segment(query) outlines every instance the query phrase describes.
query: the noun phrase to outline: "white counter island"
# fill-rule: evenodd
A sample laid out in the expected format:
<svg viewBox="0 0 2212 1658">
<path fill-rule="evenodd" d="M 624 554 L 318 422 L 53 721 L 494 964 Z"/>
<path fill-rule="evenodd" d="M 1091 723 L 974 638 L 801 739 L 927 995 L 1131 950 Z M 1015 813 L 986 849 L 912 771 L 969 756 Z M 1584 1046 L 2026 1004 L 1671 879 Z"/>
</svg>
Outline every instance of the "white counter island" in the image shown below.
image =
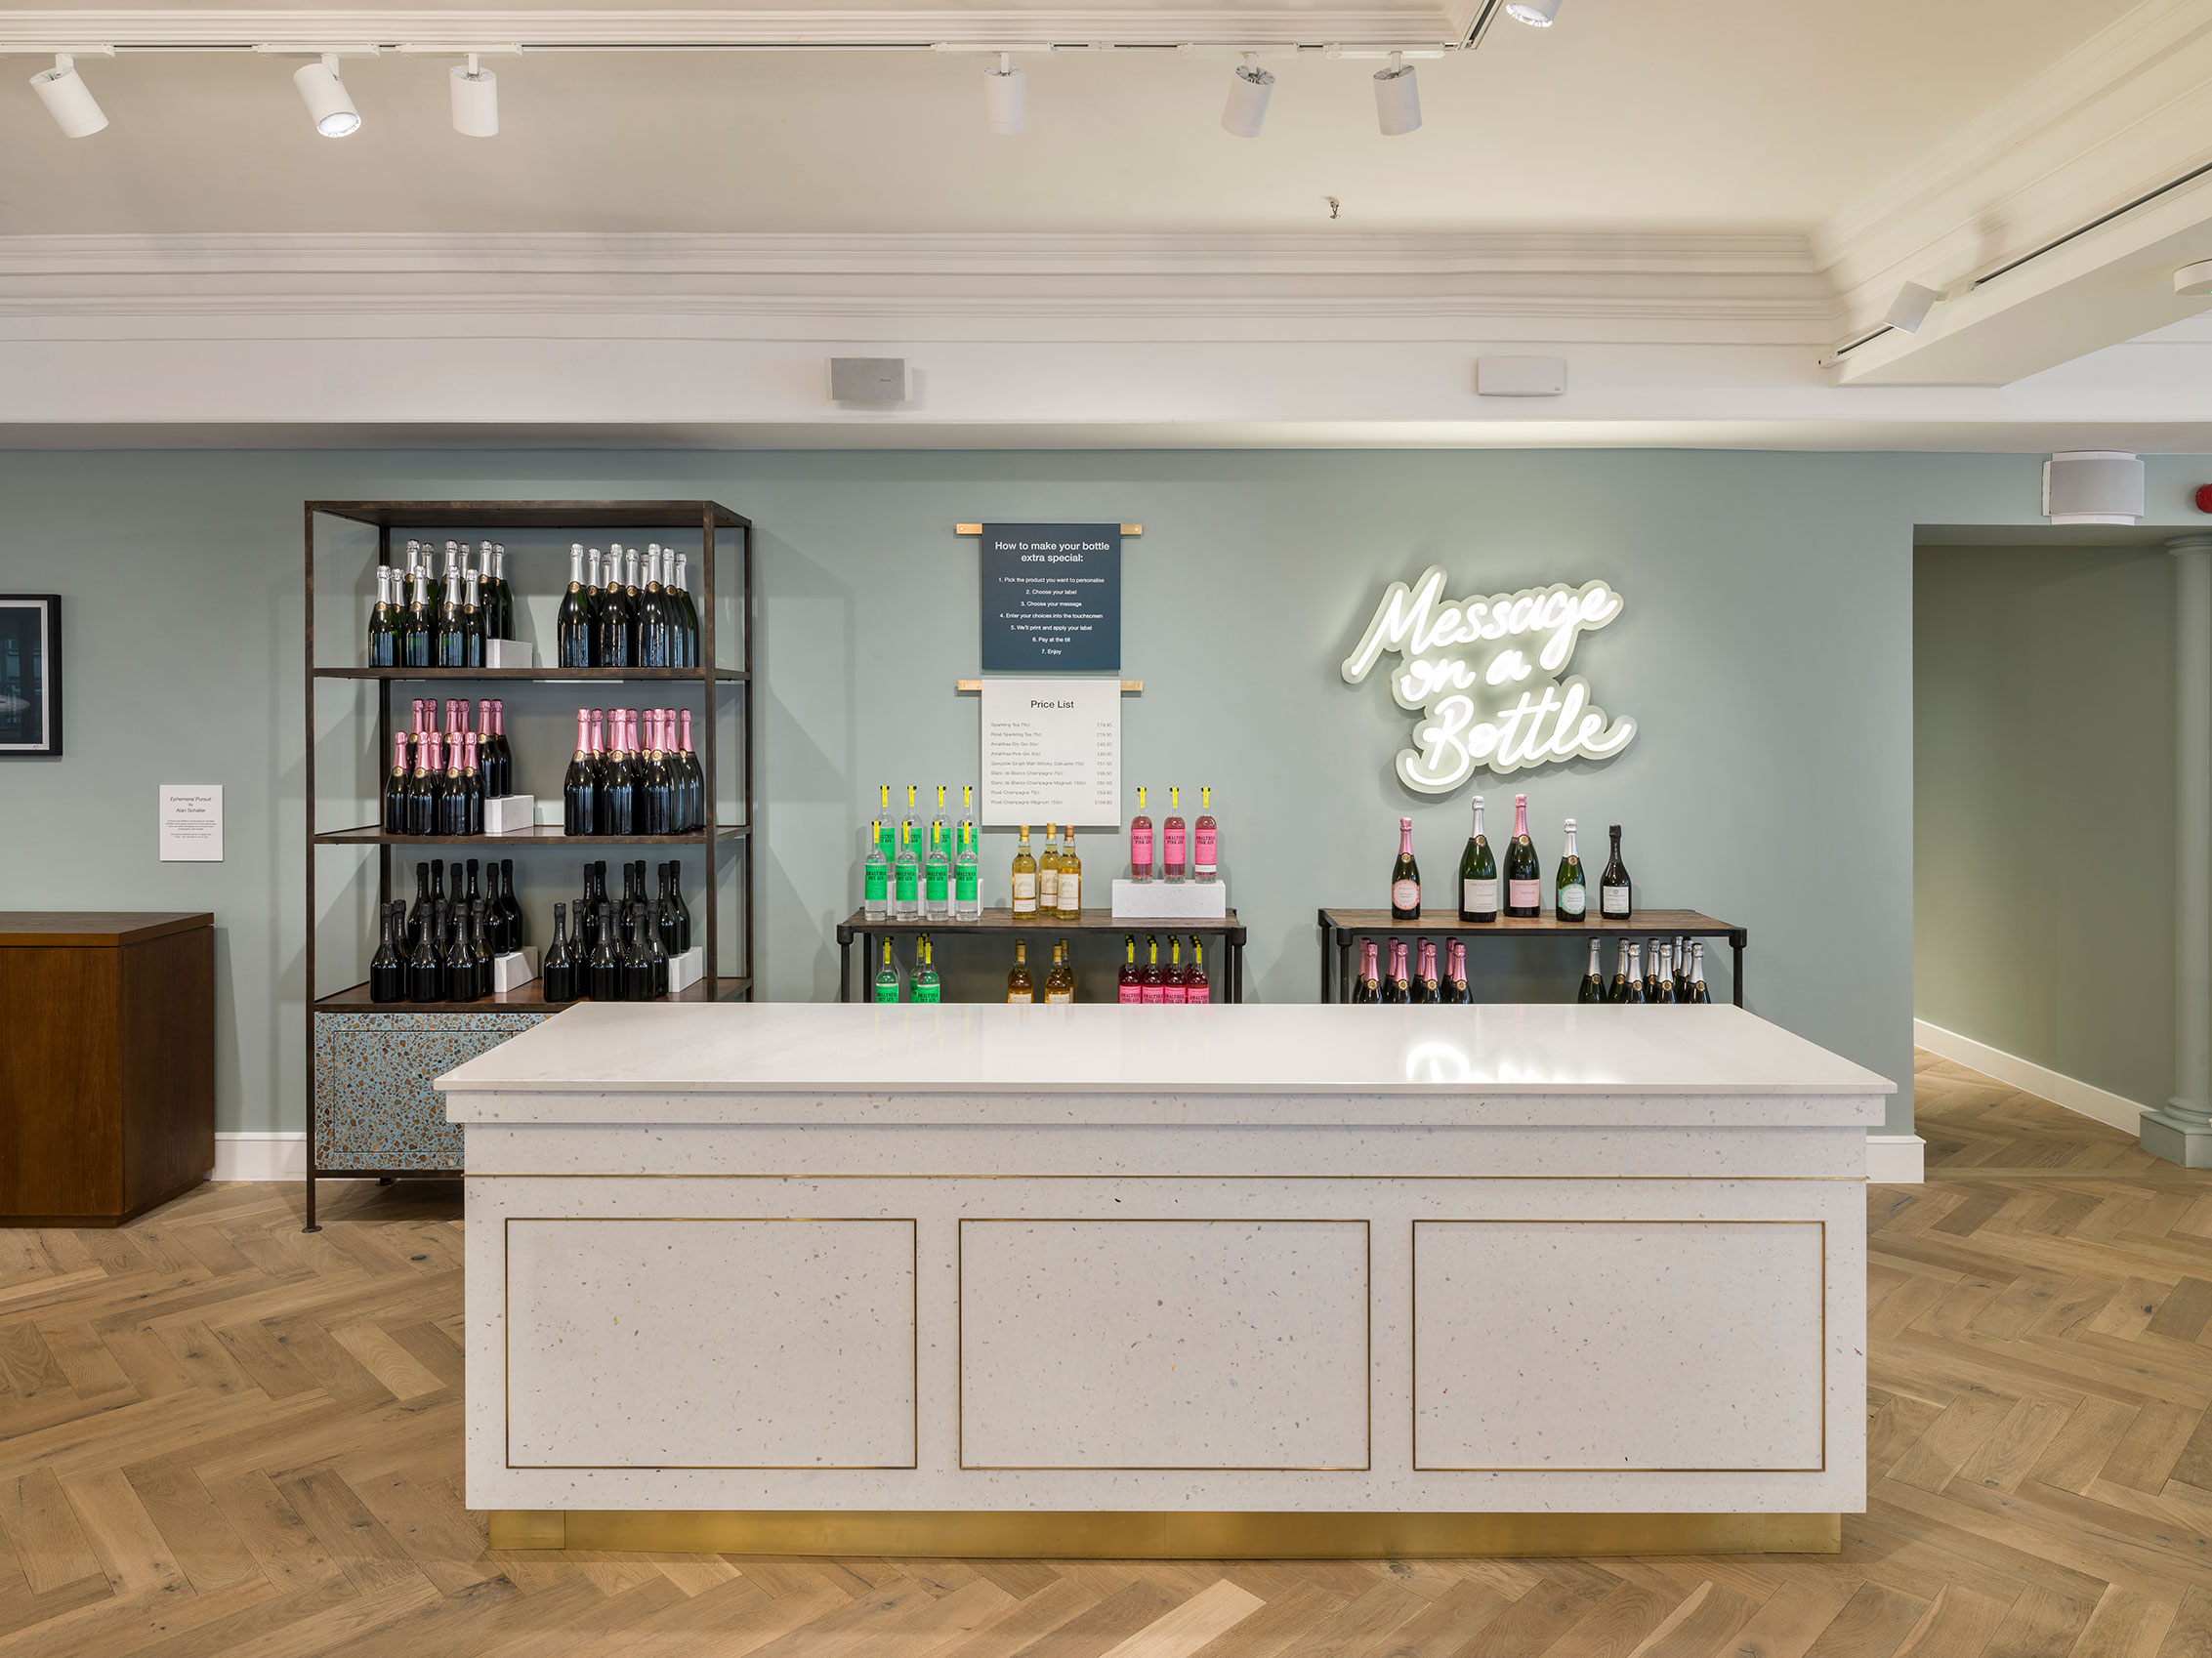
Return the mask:
<svg viewBox="0 0 2212 1658">
<path fill-rule="evenodd" d="M 580 1005 L 438 1079 L 467 1140 L 468 1504 L 492 1511 L 494 1546 L 923 1554 L 1458 1554 L 1830 1549 L 1864 1496 L 1864 1139 L 1893 1084 L 1734 1008 L 1208 1006 Z"/>
</svg>

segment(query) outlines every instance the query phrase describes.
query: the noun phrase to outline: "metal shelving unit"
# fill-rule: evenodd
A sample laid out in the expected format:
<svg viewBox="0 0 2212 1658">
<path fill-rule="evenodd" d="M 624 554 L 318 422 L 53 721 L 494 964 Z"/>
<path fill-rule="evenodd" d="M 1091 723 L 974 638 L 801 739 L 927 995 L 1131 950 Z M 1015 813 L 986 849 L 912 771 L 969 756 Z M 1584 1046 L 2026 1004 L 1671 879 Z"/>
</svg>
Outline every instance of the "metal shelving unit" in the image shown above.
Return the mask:
<svg viewBox="0 0 2212 1658">
<path fill-rule="evenodd" d="M 1357 966 L 1351 959 L 1357 937 L 1415 937 L 1423 935 L 1507 941 L 1587 939 L 1593 936 L 1635 938 L 1650 935 L 1726 939 L 1731 944 L 1733 1005 L 1742 1007 L 1744 955 L 1748 930 L 1690 910 L 1639 910 L 1626 922 L 1593 918 L 1578 922 L 1563 922 L 1550 911 L 1538 917 L 1500 917 L 1492 922 L 1462 922 L 1454 913 L 1408 923 L 1395 921 L 1390 910 L 1321 908 L 1317 920 L 1320 942 L 1320 1002 L 1348 1001 Z"/>
<path fill-rule="evenodd" d="M 378 902 L 392 901 L 394 848 L 466 847 L 495 857 L 544 848 L 629 846 L 694 849 L 705 861 L 705 977 L 672 1001 L 749 1001 L 755 973 L 756 870 L 750 842 L 757 809 L 755 774 L 753 562 L 750 520 L 712 501 L 312 502 L 305 503 L 306 943 L 307 1230 L 315 1230 L 315 1183 L 319 1178 L 459 1178 L 457 1140 L 429 1133 L 425 1103 L 436 1099 L 429 1078 L 552 1015 L 537 981 L 469 1003 L 372 1003 L 364 981 L 318 995 L 315 963 L 317 848 L 376 848 Z M 348 682 L 376 684 L 377 756 L 391 754 L 398 685 L 443 684 L 657 682 L 698 685 L 705 712 L 697 747 L 704 784 L 705 827 L 688 834 L 570 837 L 551 825 L 500 835 L 416 836 L 388 834 L 378 824 L 318 830 L 315 766 L 317 688 Z M 378 561 L 391 563 L 394 531 L 506 533 L 524 529 L 696 532 L 701 539 L 700 666 L 693 668 L 375 668 L 316 663 L 317 521 L 327 518 L 376 529 Z M 735 973 L 724 974 L 720 897 L 725 862 L 739 875 Z M 717 635 L 725 557 L 735 560 L 738 639 L 728 662 Z M 736 823 L 717 821 L 723 767 L 733 762 L 740 769 Z M 724 698 L 735 698 L 739 755 L 724 757 L 719 736 Z M 341 1161 L 326 1163 L 327 1112 L 347 1126 Z M 390 1115 L 389 1153 L 375 1152 L 378 1109 Z"/>
<path fill-rule="evenodd" d="M 850 952 L 856 936 L 863 942 L 862 993 L 879 935 L 996 935 L 1011 938 L 1038 937 L 1059 933 L 1105 934 L 1154 932 L 1219 936 L 1223 940 L 1224 960 L 1219 985 L 1223 1002 L 1241 1002 L 1246 929 L 1232 909 L 1220 919 L 1165 918 L 1114 918 L 1109 911 L 1086 911 L 1080 920 L 1068 921 L 1056 917 L 1018 922 L 1009 908 L 985 909 L 980 918 L 963 921 L 867 919 L 864 911 L 857 911 L 836 926 L 835 936 L 839 949 L 839 1002 L 851 1001 Z"/>
</svg>

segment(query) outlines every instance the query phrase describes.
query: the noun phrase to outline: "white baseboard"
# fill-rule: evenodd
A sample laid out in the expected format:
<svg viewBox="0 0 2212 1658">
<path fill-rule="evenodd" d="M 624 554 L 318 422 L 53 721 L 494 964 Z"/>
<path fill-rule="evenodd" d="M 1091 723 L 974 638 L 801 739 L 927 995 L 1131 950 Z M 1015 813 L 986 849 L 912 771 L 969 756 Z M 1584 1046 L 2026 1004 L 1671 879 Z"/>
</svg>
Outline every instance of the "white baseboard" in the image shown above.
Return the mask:
<svg viewBox="0 0 2212 1658">
<path fill-rule="evenodd" d="M 1925 1176 L 1925 1142 L 1920 1136 L 1870 1134 L 1867 1138 L 1867 1181 L 1880 1183 L 1923 1183 Z"/>
<path fill-rule="evenodd" d="M 304 1131 L 283 1132 L 219 1132 L 216 1136 L 216 1164 L 211 1178 L 218 1181 L 272 1181 L 304 1179 L 306 1168 L 306 1136 Z"/>
<path fill-rule="evenodd" d="M 2141 1115 L 2149 1106 L 1917 1018 L 1913 1020 L 1915 1044 L 1942 1057 L 1982 1072 L 2000 1082 L 2133 1135 L 2139 1131 Z"/>
</svg>

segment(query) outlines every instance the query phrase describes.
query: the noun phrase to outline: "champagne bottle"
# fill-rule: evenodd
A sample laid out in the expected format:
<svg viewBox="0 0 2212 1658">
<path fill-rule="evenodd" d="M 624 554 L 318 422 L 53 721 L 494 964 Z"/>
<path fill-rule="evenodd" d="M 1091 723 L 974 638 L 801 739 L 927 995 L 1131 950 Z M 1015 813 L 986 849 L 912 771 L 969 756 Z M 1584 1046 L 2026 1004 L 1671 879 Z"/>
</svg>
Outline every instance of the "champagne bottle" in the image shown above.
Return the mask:
<svg viewBox="0 0 2212 1658">
<path fill-rule="evenodd" d="M 1641 947 L 1631 940 L 1623 946 L 1627 958 L 1624 971 L 1625 990 L 1619 1000 L 1628 1005 L 1646 1005 L 1648 999 L 1641 963 Z"/>
<path fill-rule="evenodd" d="M 883 940 L 881 960 L 873 980 L 872 1000 L 877 1003 L 898 1003 L 901 999 L 900 979 L 894 956 L 892 939 L 887 937 Z"/>
<path fill-rule="evenodd" d="M 505 549 L 503 544 L 485 543 L 489 550 L 487 569 L 492 601 L 489 614 L 493 627 L 492 637 L 504 641 L 514 640 L 514 591 L 504 572 Z"/>
<path fill-rule="evenodd" d="M 1609 825 L 1610 850 L 1608 860 L 1601 876 L 1601 916 L 1607 922 L 1627 922 L 1633 915 L 1633 884 L 1621 856 L 1621 825 Z"/>
<path fill-rule="evenodd" d="M 1555 918 L 1562 925 L 1581 925 L 1586 918 L 1587 888 L 1585 874 L 1577 852 L 1575 819 L 1567 818 L 1565 824 L 1565 846 L 1555 880 Z"/>
<path fill-rule="evenodd" d="M 643 1002 L 654 999 L 654 975 L 651 960 L 645 940 L 650 930 L 635 924 L 634 917 L 631 925 L 620 928 L 624 940 L 622 963 L 622 993 L 624 1001 Z M 627 869 L 625 887 L 629 886 Z"/>
<path fill-rule="evenodd" d="M 889 908 L 890 866 L 884 854 L 881 837 L 882 820 L 871 821 L 868 846 L 863 868 L 863 919 L 871 922 L 887 920 Z"/>
<path fill-rule="evenodd" d="M 404 732 L 395 732 L 393 765 L 383 786 L 381 806 L 381 826 L 384 834 L 409 834 L 408 791 L 410 780 L 408 758 L 409 735 Z"/>
<path fill-rule="evenodd" d="M 563 786 L 564 834 L 571 836 L 586 836 L 595 833 L 597 817 L 596 799 L 596 767 L 592 758 L 589 710 L 578 709 L 576 748 L 564 774 Z"/>
<path fill-rule="evenodd" d="M 1030 850 L 1029 826 L 1025 824 L 1020 826 L 1018 848 L 1012 863 L 1012 913 L 1016 922 L 1034 921 L 1038 905 L 1037 891 L 1038 873 L 1036 860 Z"/>
<path fill-rule="evenodd" d="M 417 926 L 415 943 L 406 966 L 406 1000 L 414 1002 L 443 1001 L 437 934 L 443 905 L 432 904 Z"/>
<path fill-rule="evenodd" d="M 1540 918 L 1542 911 L 1540 891 L 1541 881 L 1540 864 L 1527 832 L 1526 795 L 1516 795 L 1515 833 L 1507 850 L 1505 877 L 1507 890 L 1506 915 L 1516 918 Z"/>
<path fill-rule="evenodd" d="M 1659 962 L 1659 942 L 1655 937 L 1649 941 L 1643 960 L 1645 964 L 1644 988 L 1646 1002 L 1656 1001 L 1656 977 Z"/>
<path fill-rule="evenodd" d="M 1048 820 L 1044 830 L 1041 849 L 1037 855 L 1037 913 L 1042 917 L 1056 917 L 1059 910 L 1058 885 L 1059 857 L 1055 835 L 1056 825 Z"/>
<path fill-rule="evenodd" d="M 1058 915 L 1064 922 L 1080 922 L 1081 913 L 1082 863 L 1076 850 L 1073 825 L 1064 826 L 1057 880 Z"/>
<path fill-rule="evenodd" d="M 660 579 L 661 549 L 657 543 L 648 544 L 645 562 L 641 624 L 639 629 L 641 665 L 651 667 L 667 667 L 672 665 L 669 659 L 669 621 Z"/>
<path fill-rule="evenodd" d="M 1047 1003 L 1053 1005 L 1070 1004 L 1074 1000 L 1075 980 L 1071 964 L 1068 960 L 1066 940 L 1061 940 L 1055 943 L 1053 962 L 1045 983 Z"/>
<path fill-rule="evenodd" d="M 409 913 L 401 943 L 402 953 L 411 958 L 417 948 L 430 917 L 428 862 L 418 861 L 415 867 L 416 879 L 416 892 L 413 906 Z"/>
<path fill-rule="evenodd" d="M 1590 942 L 1587 969 L 1577 996 L 1578 1004 L 1602 1004 L 1607 998 L 1600 955 L 1602 940 L 1593 936 Z"/>
<path fill-rule="evenodd" d="M 672 960 L 684 954 L 688 946 L 684 937 L 684 925 L 674 894 L 674 884 L 678 866 L 677 859 L 657 866 L 658 891 L 653 910 L 653 923 L 664 956 Z"/>
<path fill-rule="evenodd" d="M 1140 784 L 1138 788 L 1138 810 L 1131 819 L 1129 834 L 1131 879 L 1135 881 L 1150 881 L 1154 875 L 1153 823 L 1147 813 L 1146 788 Z"/>
<path fill-rule="evenodd" d="M 1495 922 L 1498 912 L 1498 875 L 1495 860 L 1484 832 L 1483 798 L 1478 795 L 1473 798 L 1473 821 L 1470 837 L 1463 853 L 1460 868 L 1460 895 L 1459 918 L 1462 922 L 1484 923 Z"/>
<path fill-rule="evenodd" d="M 589 995 L 595 1001 L 618 1002 L 624 999 L 624 963 L 618 951 L 619 933 L 612 902 L 602 902 L 598 907 L 596 941 L 589 967 Z M 604 874 L 601 889 L 604 893 Z"/>
<path fill-rule="evenodd" d="M 1402 939 L 1392 939 L 1391 944 L 1390 968 L 1381 985 L 1381 1001 L 1387 1004 L 1403 1005 L 1410 1002 L 1410 978 L 1406 964 L 1406 946 Z"/>
<path fill-rule="evenodd" d="M 1673 1005 L 1677 1000 L 1671 956 L 1672 943 L 1659 945 L 1661 957 L 1656 965 L 1650 987 L 1649 1000 L 1658 1005 Z"/>
<path fill-rule="evenodd" d="M 483 816 L 484 795 L 479 763 L 477 736 L 473 733 L 464 733 L 461 769 L 464 803 L 465 835 L 481 835 L 484 831 Z"/>
<path fill-rule="evenodd" d="M 1452 939 L 1448 946 L 1447 961 L 1440 998 L 1442 1002 L 1452 1005 L 1467 1005 L 1472 1001 L 1467 975 L 1465 945 L 1462 940 Z"/>
<path fill-rule="evenodd" d="M 930 827 L 930 845 L 924 872 L 924 914 L 932 921 L 945 922 L 952 919 L 951 867 L 948 846 L 948 827 L 944 817 L 944 785 L 938 784 L 938 812 Z"/>
<path fill-rule="evenodd" d="M 472 945 L 475 956 L 478 992 L 479 998 L 494 994 L 496 986 L 495 957 L 490 947 L 488 902 L 480 899 L 472 907 L 471 922 L 473 930 Z"/>
<path fill-rule="evenodd" d="M 1417 1005 L 1436 1005 L 1440 1000 L 1440 985 L 1434 941 L 1425 937 L 1419 940 L 1415 968 L 1408 986 L 1410 1003 Z"/>
<path fill-rule="evenodd" d="M 1690 992 L 1688 999 L 1691 1004 L 1710 1005 L 1712 998 L 1705 978 L 1703 962 L 1704 945 L 1701 940 L 1693 944 L 1692 963 L 1690 970 Z"/>
<path fill-rule="evenodd" d="M 1159 959 L 1157 934 L 1148 934 L 1147 939 L 1148 959 L 1141 975 L 1141 1001 L 1147 1005 L 1163 1005 L 1165 1000 L 1165 973 Z"/>
<path fill-rule="evenodd" d="M 651 969 L 652 980 L 651 996 L 665 999 L 670 993 L 670 963 L 651 905 L 641 904 L 636 922 L 636 932 Z"/>
<path fill-rule="evenodd" d="M 923 933 L 917 937 L 917 962 L 912 990 L 912 1000 L 916 1003 L 941 1003 L 941 985 L 934 967 L 933 950 L 929 934 Z"/>
<path fill-rule="evenodd" d="M 1007 977 L 1007 1003 L 1028 1005 L 1033 1003 L 1035 986 L 1026 957 L 1026 940 L 1017 939 L 1014 964 Z"/>
<path fill-rule="evenodd" d="M 1361 960 L 1357 974 L 1352 987 L 1350 1000 L 1355 1005 L 1370 1005 L 1380 1001 L 1380 975 L 1377 965 L 1377 942 L 1371 939 L 1361 939 L 1359 943 Z"/>
<path fill-rule="evenodd" d="M 606 667 L 626 667 L 634 665 L 630 655 L 631 618 L 622 579 L 620 549 L 610 544 L 607 561 L 601 569 L 605 583 L 594 612 L 594 664 Z"/>
<path fill-rule="evenodd" d="M 691 729 L 691 710 L 679 710 L 678 749 L 685 779 L 685 808 L 682 826 L 685 833 L 697 833 L 705 828 L 703 768 L 692 748 Z"/>
<path fill-rule="evenodd" d="M 959 843 L 953 865 L 953 906 L 955 920 L 970 921 L 981 919 L 980 865 L 976 826 L 973 820 L 972 785 L 963 784 L 963 815 L 959 828 Z"/>
<path fill-rule="evenodd" d="M 463 605 L 461 611 L 462 666 L 480 669 L 484 665 L 487 621 L 483 608 L 481 580 L 478 573 L 471 572 L 465 577 Z"/>
<path fill-rule="evenodd" d="M 1180 811 L 1179 787 L 1171 785 L 1169 813 L 1162 823 L 1162 856 L 1163 874 L 1168 881 L 1179 882 L 1188 879 L 1188 828 Z"/>
<path fill-rule="evenodd" d="M 1186 974 L 1186 1002 L 1191 1004 L 1210 1004 L 1210 982 L 1205 972 L 1202 947 L 1199 935 L 1193 933 L 1190 938 L 1191 946 L 1191 960 Z"/>
<path fill-rule="evenodd" d="M 1675 998 L 1678 1003 L 1689 1003 L 1690 999 L 1691 982 L 1690 969 L 1691 954 L 1690 940 L 1685 935 L 1677 935 L 1673 942 L 1669 957 L 1675 988 Z"/>
<path fill-rule="evenodd" d="M 627 610 L 626 622 L 628 633 L 626 665 L 643 665 L 643 653 L 644 597 L 640 577 L 640 557 L 638 548 L 632 547 L 624 551 L 624 588 Z"/>
<path fill-rule="evenodd" d="M 1140 1004 L 1143 999 L 1142 975 L 1136 961 L 1136 942 L 1133 934 L 1124 934 L 1125 958 L 1117 978 L 1117 1004 Z"/>
<path fill-rule="evenodd" d="M 1218 874 L 1219 826 L 1211 810 L 1210 786 L 1201 785 L 1201 811 L 1193 823 L 1192 850 L 1192 878 L 1199 881 L 1214 881 Z"/>
<path fill-rule="evenodd" d="M 390 668 L 398 666 L 399 642 L 402 631 L 397 618 L 400 606 L 395 602 L 394 572 L 388 565 L 380 564 L 376 568 L 377 598 L 369 619 L 367 635 L 367 666 L 374 668 Z"/>
<path fill-rule="evenodd" d="M 389 1003 L 406 999 L 406 964 L 400 952 L 400 936 L 404 923 L 404 904 L 396 902 L 385 907 L 381 913 L 380 945 L 370 964 L 369 986 L 371 1003 Z"/>
<path fill-rule="evenodd" d="M 1420 917 L 1421 895 L 1419 872 L 1412 847 L 1413 819 L 1409 816 L 1401 816 L 1398 823 L 1400 841 L 1391 877 L 1391 912 L 1393 921 L 1417 921 Z"/>
<path fill-rule="evenodd" d="M 554 939 L 543 960 L 540 973 L 542 999 L 549 1004 L 565 1004 L 576 1000 L 578 992 L 576 966 L 566 932 L 566 904 L 557 902 L 554 907 Z"/>
</svg>

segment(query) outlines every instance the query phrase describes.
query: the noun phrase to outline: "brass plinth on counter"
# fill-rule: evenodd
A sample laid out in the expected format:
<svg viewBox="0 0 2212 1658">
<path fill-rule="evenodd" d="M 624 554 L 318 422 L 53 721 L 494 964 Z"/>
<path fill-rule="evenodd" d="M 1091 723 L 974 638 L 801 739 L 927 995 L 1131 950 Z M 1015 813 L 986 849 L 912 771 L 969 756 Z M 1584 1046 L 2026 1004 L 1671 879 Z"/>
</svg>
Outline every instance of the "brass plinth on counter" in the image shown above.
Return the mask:
<svg viewBox="0 0 2212 1658">
<path fill-rule="evenodd" d="M 488 1517 L 493 1550 L 577 1550 L 781 1555 L 1062 1558 L 1437 1558 L 1839 1553 L 1841 1514 L 1211 1512 L 594 1511 L 493 1510 Z"/>
</svg>

